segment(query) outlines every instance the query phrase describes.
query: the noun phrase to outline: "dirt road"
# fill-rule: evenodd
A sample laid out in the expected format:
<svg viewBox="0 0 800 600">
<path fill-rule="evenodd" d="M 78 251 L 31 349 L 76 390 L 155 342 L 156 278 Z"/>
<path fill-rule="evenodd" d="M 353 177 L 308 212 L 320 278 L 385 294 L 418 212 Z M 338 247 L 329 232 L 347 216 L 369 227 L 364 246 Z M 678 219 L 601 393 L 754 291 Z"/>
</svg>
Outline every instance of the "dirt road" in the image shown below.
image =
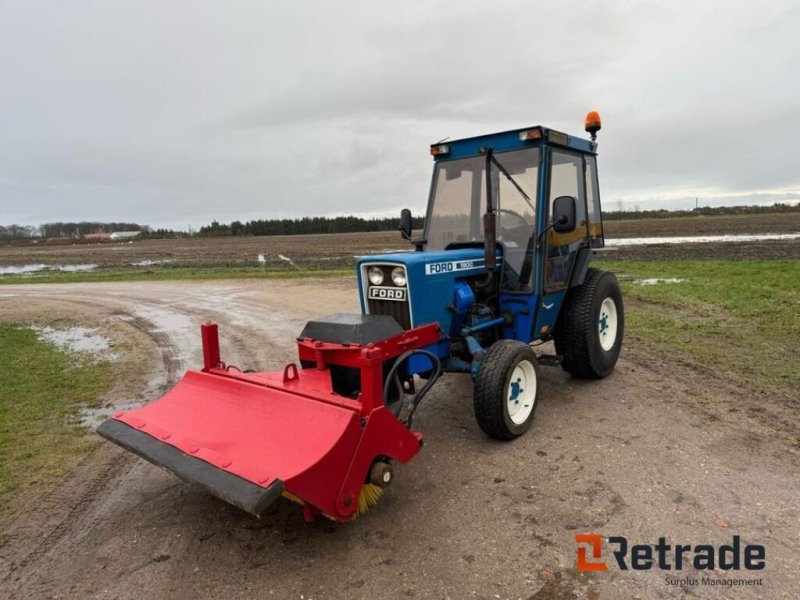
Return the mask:
<svg viewBox="0 0 800 600">
<path fill-rule="evenodd" d="M 446 375 L 427 398 L 415 423 L 426 435 L 425 449 L 399 475 L 378 506 L 354 523 L 341 525 L 322 520 L 306 526 L 296 505 L 280 500 L 258 521 L 109 444 L 100 445 L 55 492 L 27 506 L 0 536 L 0 596 L 14 598 L 412 598 L 796 598 L 800 583 L 800 544 L 798 540 L 800 480 L 797 413 L 781 399 L 734 389 L 674 360 L 655 355 L 643 341 L 628 337 L 616 374 L 601 382 L 580 382 L 557 369 L 542 369 L 540 404 L 532 432 L 511 443 L 495 443 L 481 434 L 472 416 L 470 381 L 464 376 Z M 323 312 L 357 311 L 352 279 L 129 283 L 11 286 L 0 288 L 0 320 L 31 320 L 39 315 L 97 324 L 142 362 L 143 373 L 116 392 L 119 405 L 138 400 L 137 385 L 153 393 L 173 381 L 186 367 L 200 365 L 198 325 L 206 319 L 221 323 L 223 359 L 243 367 L 273 370 L 294 357 L 293 340 L 306 320 Z M 666 585 L 664 571 L 619 571 L 605 548 L 609 571 L 589 575 L 575 571 L 576 533 L 621 535 L 636 543 L 725 544 L 735 535 L 766 547 L 767 570 L 757 572 L 716 572 L 712 577 L 762 578 L 761 587 L 729 588 Z M 688 568 L 680 577 L 704 575 Z"/>
</svg>

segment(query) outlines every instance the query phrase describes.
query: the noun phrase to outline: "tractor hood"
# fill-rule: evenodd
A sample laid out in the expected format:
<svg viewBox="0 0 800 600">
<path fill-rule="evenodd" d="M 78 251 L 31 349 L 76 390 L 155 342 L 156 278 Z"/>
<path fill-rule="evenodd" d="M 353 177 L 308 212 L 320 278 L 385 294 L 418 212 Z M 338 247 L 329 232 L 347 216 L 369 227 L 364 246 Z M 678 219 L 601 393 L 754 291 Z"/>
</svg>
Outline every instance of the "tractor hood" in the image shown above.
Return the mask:
<svg viewBox="0 0 800 600">
<path fill-rule="evenodd" d="M 449 331 L 453 313 L 448 307 L 454 303 L 454 280 L 469 277 L 478 276 L 486 272 L 483 246 L 431 252 L 414 252 L 364 256 L 357 261 L 357 273 L 362 312 L 366 314 L 390 314 L 406 329 L 426 323 L 439 323 L 443 331 Z M 370 271 L 374 266 L 381 270 L 383 276 L 380 282 L 375 278 L 370 281 Z M 399 267 L 405 277 L 405 285 L 398 285 L 401 281 L 394 281 L 393 273 Z M 497 249 L 498 265 L 502 263 L 500 247 Z"/>
</svg>

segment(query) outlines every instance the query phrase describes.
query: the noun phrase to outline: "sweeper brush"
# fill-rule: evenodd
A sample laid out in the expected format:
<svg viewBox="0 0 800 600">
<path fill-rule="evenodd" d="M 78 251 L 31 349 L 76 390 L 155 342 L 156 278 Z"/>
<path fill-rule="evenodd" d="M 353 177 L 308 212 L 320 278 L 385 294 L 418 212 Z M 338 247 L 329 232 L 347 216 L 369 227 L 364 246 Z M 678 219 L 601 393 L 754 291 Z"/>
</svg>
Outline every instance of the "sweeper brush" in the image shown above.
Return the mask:
<svg viewBox="0 0 800 600">
<path fill-rule="evenodd" d="M 384 383 L 390 368 L 421 352 L 438 373 L 438 359 L 419 349 L 439 340 L 438 325 L 429 325 L 404 331 L 391 317 L 357 315 L 336 315 L 309 323 L 297 341 L 300 367 L 292 362 L 279 372 L 242 372 L 221 362 L 217 324 L 201 325 L 204 361 L 202 371 L 188 371 L 179 383 L 161 399 L 137 409 L 118 413 L 99 427 L 98 432 L 107 439 L 252 514 L 259 515 L 280 495 L 301 504 L 307 521 L 319 514 L 338 521 L 349 521 L 376 504 L 393 478 L 392 461 L 407 462 L 419 452 L 423 435 L 410 429 L 411 416 L 420 396 L 410 405 L 406 402 L 404 421 L 399 418 L 404 393 Z"/>
</svg>

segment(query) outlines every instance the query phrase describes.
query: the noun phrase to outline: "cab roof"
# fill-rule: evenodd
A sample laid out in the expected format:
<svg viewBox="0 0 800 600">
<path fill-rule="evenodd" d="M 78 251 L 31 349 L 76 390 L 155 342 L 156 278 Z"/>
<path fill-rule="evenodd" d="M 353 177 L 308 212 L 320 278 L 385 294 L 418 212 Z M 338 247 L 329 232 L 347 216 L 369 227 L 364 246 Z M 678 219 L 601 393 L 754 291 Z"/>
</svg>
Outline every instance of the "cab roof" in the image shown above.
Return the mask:
<svg viewBox="0 0 800 600">
<path fill-rule="evenodd" d="M 436 161 L 443 161 L 480 155 L 482 149 L 491 146 L 495 153 L 521 149 L 545 145 L 556 146 L 587 154 L 596 154 L 597 144 L 586 139 L 573 136 L 542 126 L 533 126 L 513 130 L 450 141 L 444 141 L 431 145 L 431 153 Z"/>
</svg>

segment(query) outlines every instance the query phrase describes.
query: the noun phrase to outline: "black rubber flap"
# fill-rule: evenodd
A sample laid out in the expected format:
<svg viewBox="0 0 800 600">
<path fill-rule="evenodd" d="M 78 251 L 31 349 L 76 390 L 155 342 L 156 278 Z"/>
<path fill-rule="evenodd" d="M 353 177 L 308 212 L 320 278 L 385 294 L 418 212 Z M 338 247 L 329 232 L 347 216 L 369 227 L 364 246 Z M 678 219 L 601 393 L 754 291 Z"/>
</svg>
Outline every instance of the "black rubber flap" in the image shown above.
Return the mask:
<svg viewBox="0 0 800 600">
<path fill-rule="evenodd" d="M 284 488 L 282 480 L 277 480 L 265 489 L 238 476 L 218 468 L 202 460 L 193 457 L 170 445 L 160 441 L 117 420 L 109 419 L 102 423 L 97 430 L 98 434 L 129 451 L 191 483 L 201 487 L 213 495 L 257 517 L 278 497 L 282 494 Z"/>
<path fill-rule="evenodd" d="M 362 345 L 378 342 L 405 332 L 393 317 L 386 315 L 342 314 L 344 313 L 327 316 L 308 322 L 300 335 L 300 338 L 309 338 L 319 341 L 348 345 L 353 344 Z"/>
</svg>

